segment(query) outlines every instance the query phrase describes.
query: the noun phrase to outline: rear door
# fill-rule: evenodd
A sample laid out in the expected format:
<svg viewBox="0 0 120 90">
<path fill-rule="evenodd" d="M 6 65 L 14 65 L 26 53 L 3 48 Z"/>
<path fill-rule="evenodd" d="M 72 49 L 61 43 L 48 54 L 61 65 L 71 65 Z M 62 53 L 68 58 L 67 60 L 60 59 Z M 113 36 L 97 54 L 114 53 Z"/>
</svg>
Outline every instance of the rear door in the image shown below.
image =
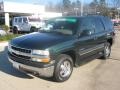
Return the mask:
<svg viewBox="0 0 120 90">
<path fill-rule="evenodd" d="M 18 20 L 17 24 L 20 30 L 23 31 L 24 30 L 22 25 L 23 21 L 22 17 L 19 17 Z"/>
<path fill-rule="evenodd" d="M 114 29 L 113 24 L 108 17 L 104 17 L 103 19 L 102 17 L 102 22 L 103 22 L 105 27 L 106 37 L 107 39 L 112 38 L 114 39 L 115 37 L 115 33 Z"/>
<path fill-rule="evenodd" d="M 99 47 L 97 51 L 102 51 L 104 47 L 104 45 L 106 41 L 106 34 L 104 25 L 100 17 L 96 17 L 95 19 L 94 17 L 95 25 L 95 39 L 94 39 L 96 43 L 96 46 Z"/>
</svg>

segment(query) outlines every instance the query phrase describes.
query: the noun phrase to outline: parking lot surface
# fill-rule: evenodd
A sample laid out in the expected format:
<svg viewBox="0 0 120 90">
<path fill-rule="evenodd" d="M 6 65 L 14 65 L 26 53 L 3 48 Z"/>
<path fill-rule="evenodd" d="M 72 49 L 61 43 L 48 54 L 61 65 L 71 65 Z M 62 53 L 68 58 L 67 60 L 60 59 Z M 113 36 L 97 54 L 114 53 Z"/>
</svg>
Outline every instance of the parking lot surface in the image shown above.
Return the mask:
<svg viewBox="0 0 120 90">
<path fill-rule="evenodd" d="M 68 81 L 61 83 L 54 82 L 50 79 L 47 79 L 31 75 L 28 75 L 13 68 L 11 64 L 9 62 L 7 58 L 7 43 L 0 43 L 0 90 L 120 90 L 120 53 L 119 55 L 120 47 L 120 31 L 116 31 L 116 41 L 113 47 L 112 48 L 112 53 L 110 59 L 106 60 L 107 61 L 98 59 L 93 60 L 88 63 L 86 63 L 83 65 L 77 68 L 74 68 L 73 74 L 72 75 Z"/>
</svg>

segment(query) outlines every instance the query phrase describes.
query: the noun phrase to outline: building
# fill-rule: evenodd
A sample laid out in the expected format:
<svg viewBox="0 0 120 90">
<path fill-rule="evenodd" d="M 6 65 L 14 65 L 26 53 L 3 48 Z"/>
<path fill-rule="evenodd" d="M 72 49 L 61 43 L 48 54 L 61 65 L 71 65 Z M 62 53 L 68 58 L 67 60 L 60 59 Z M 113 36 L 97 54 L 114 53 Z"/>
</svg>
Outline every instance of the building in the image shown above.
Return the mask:
<svg viewBox="0 0 120 90">
<path fill-rule="evenodd" d="M 21 16 L 34 14 L 40 13 L 40 14 L 45 12 L 45 7 L 41 5 L 26 4 L 20 3 L 10 2 L 6 1 L 8 2 L 5 1 L 3 2 L 1 2 L 0 5 L 0 16 L 4 16 L 5 18 L 5 25 L 9 26 L 10 24 L 10 16 L 20 16 L 23 15 Z"/>
<path fill-rule="evenodd" d="M 49 12 L 45 12 L 45 6 L 42 5 L 30 4 L 19 3 L 13 2 L 4 1 L 0 3 L 0 15 L 1 17 L 5 17 L 5 25 L 10 26 L 10 17 L 21 16 L 36 15 L 41 17 L 42 18 L 50 18 L 60 16 L 62 16 L 62 13 Z"/>
</svg>

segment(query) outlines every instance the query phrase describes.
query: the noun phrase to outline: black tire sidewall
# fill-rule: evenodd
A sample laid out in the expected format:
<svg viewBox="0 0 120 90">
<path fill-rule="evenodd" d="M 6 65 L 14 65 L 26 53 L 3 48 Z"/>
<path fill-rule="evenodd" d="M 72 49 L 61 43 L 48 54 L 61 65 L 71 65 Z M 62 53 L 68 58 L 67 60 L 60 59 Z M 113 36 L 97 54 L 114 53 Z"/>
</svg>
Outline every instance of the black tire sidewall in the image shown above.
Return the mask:
<svg viewBox="0 0 120 90">
<path fill-rule="evenodd" d="M 67 80 L 68 80 L 72 73 L 73 69 L 73 61 L 71 57 L 67 55 L 63 54 L 59 56 L 57 60 L 58 60 L 55 65 L 54 74 L 53 78 L 54 78 L 55 81 L 59 82 L 63 82 Z M 69 76 L 67 77 L 61 77 L 60 72 L 60 68 L 61 64 L 65 61 L 69 61 L 71 65 L 71 72 Z"/>
<path fill-rule="evenodd" d="M 13 30 L 13 34 L 17 34 L 18 31 L 17 27 L 14 27 Z"/>
<path fill-rule="evenodd" d="M 35 27 L 31 27 L 30 30 L 30 32 L 35 32 L 36 30 L 36 28 Z"/>
<path fill-rule="evenodd" d="M 111 51 L 111 47 L 110 43 L 106 42 L 108 43 L 105 43 L 104 51 L 103 55 L 103 59 L 108 59 L 110 57 Z M 109 47 L 110 52 L 108 56 L 106 54 L 106 49 L 105 51 L 106 47 Z"/>
</svg>

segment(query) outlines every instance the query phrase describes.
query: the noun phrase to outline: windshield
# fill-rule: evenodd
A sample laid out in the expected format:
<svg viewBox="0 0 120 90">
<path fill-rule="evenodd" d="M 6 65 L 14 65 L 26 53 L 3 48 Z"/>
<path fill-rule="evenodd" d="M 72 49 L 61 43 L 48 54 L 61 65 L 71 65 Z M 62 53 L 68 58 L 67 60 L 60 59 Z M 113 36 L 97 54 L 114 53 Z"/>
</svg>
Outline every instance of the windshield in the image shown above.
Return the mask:
<svg viewBox="0 0 120 90">
<path fill-rule="evenodd" d="M 41 21 L 40 18 L 29 18 L 29 22 L 40 22 Z"/>
<path fill-rule="evenodd" d="M 75 18 L 54 18 L 56 19 L 51 19 L 47 21 L 45 25 L 39 30 L 52 33 L 54 32 L 64 34 L 71 35 L 75 34 L 77 28 L 77 24 L 78 20 Z"/>
</svg>

